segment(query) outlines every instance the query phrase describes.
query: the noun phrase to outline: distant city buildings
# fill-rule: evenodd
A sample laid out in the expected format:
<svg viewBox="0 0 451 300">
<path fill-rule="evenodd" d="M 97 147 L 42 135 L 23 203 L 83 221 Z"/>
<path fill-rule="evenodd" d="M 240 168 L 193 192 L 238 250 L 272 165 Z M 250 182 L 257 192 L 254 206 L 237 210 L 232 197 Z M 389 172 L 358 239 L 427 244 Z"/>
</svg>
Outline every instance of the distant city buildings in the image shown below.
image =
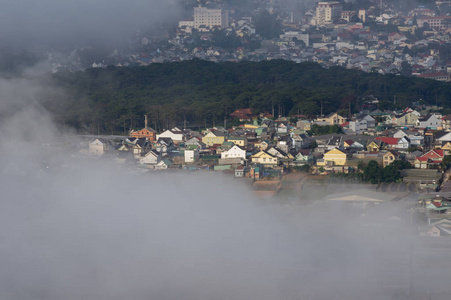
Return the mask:
<svg viewBox="0 0 451 300">
<path fill-rule="evenodd" d="M 228 16 L 228 11 L 223 9 L 211 9 L 204 7 L 194 7 L 194 28 L 206 27 L 207 28 L 212 28 L 216 26 L 223 28 L 229 27 Z"/>
<path fill-rule="evenodd" d="M 316 9 L 316 19 L 317 25 L 324 25 L 332 22 L 340 17 L 340 14 L 343 9 L 342 4 L 339 2 L 318 2 Z"/>
</svg>

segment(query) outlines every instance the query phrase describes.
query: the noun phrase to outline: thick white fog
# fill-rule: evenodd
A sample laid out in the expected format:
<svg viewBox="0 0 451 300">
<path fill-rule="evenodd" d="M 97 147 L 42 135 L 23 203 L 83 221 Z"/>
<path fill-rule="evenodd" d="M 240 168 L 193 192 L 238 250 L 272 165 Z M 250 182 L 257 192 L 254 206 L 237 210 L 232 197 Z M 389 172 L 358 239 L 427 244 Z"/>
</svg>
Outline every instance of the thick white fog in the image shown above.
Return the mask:
<svg viewBox="0 0 451 300">
<path fill-rule="evenodd" d="M 39 1 L 27 0 L 16 1 L 10 0 L 1 0 L 2 8 L 0 12 L 0 40 L 4 46 L 21 47 L 33 47 L 37 45 L 49 47 L 67 47 L 91 45 L 109 45 L 117 43 L 124 44 L 137 29 L 147 29 L 161 22 L 172 18 L 176 20 L 181 11 L 181 7 L 165 0 L 79 0 L 75 1 L 65 0 L 43 0 Z"/>
<path fill-rule="evenodd" d="M 0 213 L 2 242 L 0 248 L 0 289 L 1 299 L 249 299 L 258 295 L 263 299 L 275 299 L 279 293 L 285 277 L 296 262 L 295 249 L 287 226 L 256 202 L 248 189 L 232 180 L 219 175 L 207 174 L 139 175 L 131 173 L 126 169 L 100 161 L 74 158 L 72 145 L 79 145 L 77 138 L 57 126 L 40 104 L 41 96 L 49 96 L 48 88 L 31 79 L 1 79 L 0 84 L 0 123 L 1 129 L 0 188 L 2 192 Z"/>
<path fill-rule="evenodd" d="M 0 222 L 0 299 L 7 299 L 261 299 L 410 299 L 413 294 L 435 296 L 419 265 L 412 264 L 414 255 L 427 259 L 413 247 L 411 224 L 405 223 L 408 204 L 402 201 L 367 208 L 365 212 L 349 204 L 333 204 L 319 201 L 303 205 L 294 204 L 282 205 L 276 201 L 258 198 L 241 182 L 214 172 L 136 174 L 132 169 L 103 160 L 77 158 L 75 149 L 81 142 L 71 131 L 56 124 L 41 105 L 41 101 L 54 101 L 65 95 L 62 91 L 35 81 L 35 79 L 0 79 Z M 446 295 L 448 287 L 441 285 L 440 295 Z M 433 269 L 434 274 L 441 274 L 441 269 Z"/>
</svg>

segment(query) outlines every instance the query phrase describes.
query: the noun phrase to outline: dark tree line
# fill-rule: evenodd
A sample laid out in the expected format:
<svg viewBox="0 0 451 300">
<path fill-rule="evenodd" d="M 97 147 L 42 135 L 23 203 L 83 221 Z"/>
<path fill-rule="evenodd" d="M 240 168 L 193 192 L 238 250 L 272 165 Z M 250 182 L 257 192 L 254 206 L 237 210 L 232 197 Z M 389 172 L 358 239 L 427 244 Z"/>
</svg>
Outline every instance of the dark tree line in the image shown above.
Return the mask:
<svg viewBox="0 0 451 300">
<path fill-rule="evenodd" d="M 58 73 L 53 75 L 53 82 L 67 91 L 68 97 L 57 106 L 53 105 L 48 107 L 54 114 L 57 120 L 85 132 L 96 132 L 121 133 L 133 128 L 143 127 L 143 114 L 149 115 L 150 125 L 157 130 L 183 124 L 191 127 L 218 124 L 222 124 L 235 109 L 251 107 L 256 113 L 267 112 L 285 116 L 302 114 L 312 118 L 322 113 L 326 114 L 336 111 L 354 112 L 361 107 L 363 97 L 371 95 L 378 98 L 380 109 L 409 106 L 414 101 L 421 99 L 427 103 L 443 105 L 448 108 L 451 97 L 451 84 L 418 78 L 368 73 L 336 67 L 325 69 L 315 63 L 296 63 L 279 60 L 257 62 L 223 63 L 215 63 L 199 60 L 176 63 L 153 64 L 146 67 L 109 67 L 105 69 L 89 69 L 83 72 L 73 73 Z"/>
</svg>

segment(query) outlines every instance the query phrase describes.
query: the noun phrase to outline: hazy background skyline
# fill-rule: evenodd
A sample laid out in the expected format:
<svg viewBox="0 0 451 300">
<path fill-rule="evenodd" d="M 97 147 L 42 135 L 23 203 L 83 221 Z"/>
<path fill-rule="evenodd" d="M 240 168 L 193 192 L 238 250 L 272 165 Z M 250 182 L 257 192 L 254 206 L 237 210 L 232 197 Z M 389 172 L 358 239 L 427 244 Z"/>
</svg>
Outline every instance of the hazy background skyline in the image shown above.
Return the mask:
<svg viewBox="0 0 451 300">
<path fill-rule="evenodd" d="M 7 41 L 9 47 L 18 48 L 26 46 L 33 47 L 66 47 L 70 48 L 76 46 L 80 47 L 88 45 L 121 45 L 128 42 L 131 36 L 139 29 L 148 29 L 160 22 L 175 21 L 182 13 L 182 7 L 166 0 L 135 0 L 131 1 L 121 0 L 100 0 L 96 1 L 88 0 L 69 1 L 65 0 L 48 0 L 36 1 L 28 0 L 20 1 L 4 0 L 0 17 L 0 41 L 3 45 Z"/>
</svg>

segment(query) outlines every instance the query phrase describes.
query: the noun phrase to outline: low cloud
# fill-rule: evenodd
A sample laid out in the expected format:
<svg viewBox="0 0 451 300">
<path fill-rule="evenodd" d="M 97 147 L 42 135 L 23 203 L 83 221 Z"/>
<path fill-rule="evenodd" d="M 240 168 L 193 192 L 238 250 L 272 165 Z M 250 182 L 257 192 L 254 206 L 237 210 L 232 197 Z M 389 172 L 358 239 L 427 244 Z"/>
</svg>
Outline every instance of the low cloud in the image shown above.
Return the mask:
<svg viewBox="0 0 451 300">
<path fill-rule="evenodd" d="M 167 1 L 161 0 L 134 0 L 130 1 L 120 0 L 100 0 L 96 1 L 86 0 L 73 1 L 61 0 L 48 0 L 36 1 L 28 0 L 18 1 L 4 0 L 0 15 L 0 40 L 2 44 L 14 48 L 21 48 L 26 46 L 30 48 L 69 47 L 91 45 L 103 45 L 126 44 L 132 34 L 138 29 L 147 29 L 159 23 L 177 18 L 181 11 L 180 7 Z"/>
<path fill-rule="evenodd" d="M 0 79 L 0 178 L 1 202 L 0 288 L 3 299 L 230 299 L 407 299 L 412 289 L 419 295 L 427 295 L 429 278 L 422 276 L 424 269 L 413 266 L 414 245 L 417 241 L 412 234 L 407 208 L 410 203 L 401 201 L 384 203 L 365 209 L 351 204 L 316 201 L 308 205 L 285 205 L 257 198 L 241 181 L 212 172 L 140 173 L 132 166 L 114 164 L 108 159 L 79 158 L 77 149 L 82 141 L 55 123 L 49 113 L 43 108 L 42 103 L 65 98 L 63 91 L 30 77 L 18 79 Z M 450 292 L 442 286 L 440 293 Z"/>
</svg>

